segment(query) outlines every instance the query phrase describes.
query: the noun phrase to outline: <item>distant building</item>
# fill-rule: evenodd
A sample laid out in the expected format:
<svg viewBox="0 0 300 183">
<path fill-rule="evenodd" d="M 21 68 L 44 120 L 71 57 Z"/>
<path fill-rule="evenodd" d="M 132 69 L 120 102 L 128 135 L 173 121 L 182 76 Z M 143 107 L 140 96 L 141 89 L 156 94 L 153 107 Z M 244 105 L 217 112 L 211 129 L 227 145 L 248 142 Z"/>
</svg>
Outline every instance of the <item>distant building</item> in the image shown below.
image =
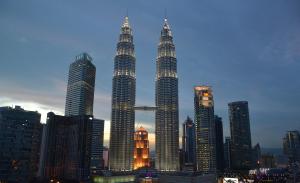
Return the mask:
<svg viewBox="0 0 300 183">
<path fill-rule="evenodd" d="M 134 134 L 134 144 L 135 142 L 134 151 L 134 169 L 136 169 L 144 167 L 150 167 L 150 160 L 149 147 L 148 132 L 142 127 L 140 127 Z"/>
<path fill-rule="evenodd" d="M 196 148 L 197 170 L 203 173 L 215 173 L 217 168 L 216 159 L 216 134 L 215 130 L 214 109 L 214 104 L 212 92 L 211 88 L 207 86 L 196 86 L 194 89 L 195 96 L 194 97 L 195 120 L 196 126 Z"/>
<path fill-rule="evenodd" d="M 261 153 L 261 149 L 259 143 L 258 143 L 254 146 L 253 151 L 253 159 L 252 157 L 253 162 L 253 166 L 254 168 L 258 168 L 262 166 L 260 166 Z"/>
<path fill-rule="evenodd" d="M 94 90 L 95 84 L 95 80 L 96 68 L 92 63 L 92 59 L 87 53 L 83 53 L 80 55 L 76 56 L 75 61 L 70 65 L 69 72 L 67 92 L 66 98 L 65 111 L 65 116 L 80 115 L 93 115 Z"/>
<path fill-rule="evenodd" d="M 40 150 L 39 167 L 37 177 L 38 178 L 42 178 L 44 176 L 45 162 L 45 157 L 44 159 L 45 154 L 46 142 L 47 128 L 47 124 L 42 124 L 42 128 L 41 145 Z"/>
<path fill-rule="evenodd" d="M 280 154 L 281 155 L 276 155 L 275 158 L 275 163 L 277 168 L 285 168 L 287 167 L 289 163 L 288 162 L 288 157 L 286 155 Z"/>
<path fill-rule="evenodd" d="M 260 159 L 259 164 L 261 168 L 276 168 L 276 165 L 275 156 L 271 154 L 263 154 Z"/>
<path fill-rule="evenodd" d="M 299 131 L 288 131 L 283 139 L 283 150 L 285 155 L 289 158 L 289 162 L 291 163 L 296 162 L 300 162 L 300 135 Z"/>
<path fill-rule="evenodd" d="M 164 183 L 216 183 L 216 176 L 212 174 L 207 175 L 199 174 L 188 173 L 182 172 L 177 172 L 179 173 L 171 174 L 161 174 L 159 177 L 159 182 Z"/>
<path fill-rule="evenodd" d="M 104 165 L 104 169 L 108 169 L 109 167 L 109 149 L 107 147 L 103 147 L 103 157 Z"/>
<path fill-rule="evenodd" d="M 230 137 L 225 137 L 224 150 L 224 166 L 225 170 L 230 170 L 231 168 L 231 141 Z"/>
<path fill-rule="evenodd" d="M 188 116 L 187 118 L 183 124 L 183 131 L 182 142 L 183 160 L 184 166 L 185 164 L 194 166 L 195 165 L 196 157 L 196 139 L 195 124 Z"/>
<path fill-rule="evenodd" d="M 129 171 L 133 170 L 133 157 L 134 139 L 135 109 L 134 111 L 136 92 L 136 84 L 135 65 L 136 61 L 135 57 L 132 30 L 129 23 L 128 17 L 126 16 L 121 29 L 121 33 L 119 37 L 119 41 L 117 45 L 117 51 L 114 60 L 114 67 L 112 97 L 111 127 L 110 130 L 110 150 L 109 165 L 111 170 L 116 171 Z"/>
<path fill-rule="evenodd" d="M 246 101 L 239 101 L 237 102 L 233 102 L 228 104 L 229 108 L 229 119 L 230 123 L 231 141 L 232 148 L 231 149 L 231 157 L 232 159 L 231 164 L 231 168 L 234 170 L 247 170 L 251 169 L 252 165 L 252 150 L 251 139 L 250 124 L 249 115 L 248 102 Z"/>
<path fill-rule="evenodd" d="M 104 120 L 94 118 L 93 120 L 92 135 L 91 157 L 91 173 L 92 175 L 97 174 L 99 174 L 102 169 L 104 169 L 103 152 L 103 145 L 104 127 Z"/>
<path fill-rule="evenodd" d="M 108 163 L 109 161 L 109 151 L 108 147 L 103 146 L 103 166 L 106 171 L 109 167 Z"/>
<path fill-rule="evenodd" d="M 88 115 L 76 116 L 69 116 L 71 117 L 55 115 L 53 112 L 47 113 L 47 118 L 46 133 L 44 141 L 45 142 L 44 157 L 44 168 L 43 172 L 42 177 L 47 179 L 62 180 L 71 180 L 85 182 L 90 179 L 90 170 L 92 135 L 93 121 L 93 117 Z"/>
<path fill-rule="evenodd" d="M 9 107 L 0 107 L 0 182 L 27 182 L 36 176 L 38 169 L 39 160 L 40 154 L 40 147 L 42 131 L 42 126 L 40 120 L 41 115 L 37 112 L 31 111 L 27 111 L 19 106 L 15 106 L 15 108 Z"/>
<path fill-rule="evenodd" d="M 96 68 L 92 63 L 92 58 L 87 53 L 83 53 L 75 57 L 75 61 L 70 65 L 69 72 L 67 92 L 66 102 L 65 109 L 65 116 L 77 116 L 77 118 L 81 118 L 78 116 L 88 115 L 92 117 L 93 113 L 94 93 Z M 104 125 L 104 121 L 97 119 L 93 119 L 92 132 L 91 155 L 91 175 L 98 174 L 103 168 L 103 141 Z M 76 118 L 64 118 L 71 121 Z"/>
<path fill-rule="evenodd" d="M 215 115 L 215 119 L 216 141 L 216 161 L 217 169 L 219 172 L 223 172 L 224 170 L 225 165 L 224 164 L 224 150 L 223 129 L 222 118 Z"/>
<path fill-rule="evenodd" d="M 156 61 L 156 68 L 155 91 L 155 103 L 157 107 L 155 114 L 155 147 L 156 157 L 155 166 L 157 170 L 164 171 L 175 171 L 179 170 L 179 134 L 178 89 L 177 66 L 177 61 L 176 57 L 175 46 L 173 42 L 173 37 L 171 29 L 167 19 L 165 19 L 162 30 L 161 29 L 160 40 L 158 46 L 158 53 Z"/>
</svg>

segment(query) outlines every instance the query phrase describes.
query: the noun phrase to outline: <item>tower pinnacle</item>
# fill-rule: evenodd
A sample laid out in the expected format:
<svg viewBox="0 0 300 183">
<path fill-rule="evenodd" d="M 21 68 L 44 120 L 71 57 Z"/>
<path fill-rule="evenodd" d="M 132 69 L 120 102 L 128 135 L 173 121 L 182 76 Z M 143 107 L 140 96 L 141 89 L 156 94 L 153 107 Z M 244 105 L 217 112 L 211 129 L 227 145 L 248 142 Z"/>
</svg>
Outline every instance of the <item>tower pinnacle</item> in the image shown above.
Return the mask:
<svg viewBox="0 0 300 183">
<path fill-rule="evenodd" d="M 168 22 L 168 20 L 165 16 L 164 21 L 162 33 L 168 36 L 172 36 L 172 34 L 170 26 Z"/>
<path fill-rule="evenodd" d="M 127 15 L 126 14 L 122 27 L 126 27 L 130 28 L 129 19 Z"/>
</svg>

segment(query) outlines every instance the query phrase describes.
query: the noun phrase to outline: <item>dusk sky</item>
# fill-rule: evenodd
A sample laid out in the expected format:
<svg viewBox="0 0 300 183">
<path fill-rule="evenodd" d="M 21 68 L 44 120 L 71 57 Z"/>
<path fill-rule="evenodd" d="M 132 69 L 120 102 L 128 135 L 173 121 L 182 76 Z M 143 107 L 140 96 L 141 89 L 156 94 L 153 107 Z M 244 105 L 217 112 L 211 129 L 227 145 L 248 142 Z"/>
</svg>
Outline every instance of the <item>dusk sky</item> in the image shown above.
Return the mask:
<svg viewBox="0 0 300 183">
<path fill-rule="evenodd" d="M 300 129 L 300 0 L 250 0 L 246 1 L 234 0 L 199 0 L 189 1 L 135 0 L 103 1 L 97 0 L 79 1 L 71 0 L 67 1 L 55 0 L 48 1 L 36 0 L 19 1 L 15 0 L 0 0 L 0 106 L 20 105 L 27 110 L 38 110 L 42 115 L 42 122 L 46 122 L 46 112 L 53 111 L 58 114 L 63 114 L 64 110 L 68 70 L 76 55 L 86 52 L 93 57 L 93 62 L 97 68 L 94 109 L 94 117 L 106 120 L 105 129 L 105 145 L 108 141 L 110 121 L 113 64 L 120 28 L 127 10 L 134 37 L 136 60 L 137 95 L 136 104 L 154 106 L 155 65 L 160 32 L 162 28 L 165 11 L 173 33 L 178 65 L 180 128 L 187 115 L 193 118 L 194 114 L 193 89 L 195 85 L 212 85 L 215 104 L 215 113 L 223 118 L 224 137 L 229 135 L 228 102 L 243 100 L 249 101 L 252 144 L 259 142 L 262 147 L 282 147 L 282 138 L 287 130 Z M 136 112 L 136 126 L 143 125 L 150 133 L 151 140 L 154 136 L 154 112 Z"/>
</svg>

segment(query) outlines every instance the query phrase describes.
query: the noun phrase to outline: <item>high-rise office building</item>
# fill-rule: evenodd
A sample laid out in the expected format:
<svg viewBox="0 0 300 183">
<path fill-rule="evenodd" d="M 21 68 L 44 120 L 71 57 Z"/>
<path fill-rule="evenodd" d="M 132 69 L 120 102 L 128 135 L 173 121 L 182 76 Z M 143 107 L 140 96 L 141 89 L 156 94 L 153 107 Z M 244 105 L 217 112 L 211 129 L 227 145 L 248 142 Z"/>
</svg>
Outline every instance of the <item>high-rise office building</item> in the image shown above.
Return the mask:
<svg viewBox="0 0 300 183">
<path fill-rule="evenodd" d="M 91 147 L 92 143 L 92 139 L 93 117 L 88 115 L 72 116 L 62 116 L 56 115 L 52 112 L 47 114 L 47 122 L 45 136 L 43 140 L 45 144 L 45 148 L 43 149 L 44 165 L 44 170 L 42 170 L 42 178 L 46 179 L 61 180 L 70 180 L 84 182 L 88 181 L 90 178 Z"/>
<path fill-rule="evenodd" d="M 299 162 L 300 162 L 300 135 L 299 131 L 295 131 L 297 130 L 293 131 L 288 131 L 283 139 L 283 149 L 284 153 L 288 158 L 290 163 Z"/>
<path fill-rule="evenodd" d="M 150 160 L 149 147 L 148 132 L 142 127 L 140 127 L 134 134 L 134 140 L 135 144 L 134 149 L 134 169 L 136 169 L 144 167 L 150 167 Z"/>
<path fill-rule="evenodd" d="M 125 17 L 124 22 L 121 28 L 121 33 L 119 37 L 119 41 L 117 45 L 117 52 L 114 61 L 113 90 L 112 88 L 112 106 L 111 121 L 109 165 L 111 170 L 118 171 L 131 171 L 133 168 L 133 159 L 134 137 L 134 133 L 135 113 L 134 109 L 135 103 L 136 81 L 135 68 L 135 59 L 133 39 L 132 30 L 129 24 L 128 17 Z"/>
<path fill-rule="evenodd" d="M 155 148 L 156 152 L 156 159 L 155 164 L 156 168 L 160 171 L 174 171 L 179 170 L 179 126 L 178 103 L 178 89 L 177 66 L 177 62 L 171 29 L 166 18 L 164 22 L 160 37 L 160 41 L 158 45 L 158 55 L 156 61 L 155 103 L 157 107 L 155 114 L 155 134 L 156 144 Z"/>
<path fill-rule="evenodd" d="M 222 118 L 216 115 L 215 116 L 215 121 L 216 145 L 216 157 L 217 169 L 219 172 L 223 172 L 224 170 L 224 146 L 223 133 L 223 129 Z"/>
<path fill-rule="evenodd" d="M 196 139 L 195 124 L 190 117 L 187 117 L 187 118 L 183 124 L 183 131 L 182 142 L 183 160 L 184 164 L 195 165 L 196 157 Z"/>
<path fill-rule="evenodd" d="M 230 170 L 231 168 L 231 141 L 230 137 L 225 137 L 224 150 L 224 166 L 225 170 Z"/>
<path fill-rule="evenodd" d="M 109 167 L 109 148 L 104 146 L 103 149 L 103 154 L 104 168 L 106 171 Z"/>
<path fill-rule="evenodd" d="M 67 91 L 65 109 L 65 116 L 80 115 L 93 115 L 94 90 L 95 84 L 95 78 L 96 68 L 92 63 L 92 59 L 87 53 L 83 53 L 75 57 L 75 61 L 70 66 L 69 71 Z"/>
<path fill-rule="evenodd" d="M 195 92 L 194 99 L 195 120 L 196 128 L 196 148 L 197 170 L 203 173 L 216 173 L 216 135 L 215 131 L 214 108 L 214 104 L 212 91 L 211 87 L 207 86 L 198 86 L 194 87 L 194 94 Z"/>
<path fill-rule="evenodd" d="M 92 175 L 99 174 L 102 169 L 104 169 L 103 150 L 103 144 L 104 126 L 104 120 L 94 118 L 93 120 L 92 131 L 92 135 L 91 154 L 91 163 L 90 161 L 91 167 L 91 173 Z"/>
<path fill-rule="evenodd" d="M 232 154 L 231 152 L 232 159 L 231 163 L 231 168 L 235 170 L 247 170 L 251 168 L 252 166 L 252 148 L 251 141 L 250 124 L 249 115 L 248 102 L 246 101 L 236 101 L 238 102 L 233 102 L 228 104 L 229 108 L 229 119 L 230 123 L 231 141 L 232 149 L 231 147 Z"/>
<path fill-rule="evenodd" d="M 260 144 L 258 143 L 253 147 L 252 151 L 253 149 L 253 155 L 252 159 L 253 163 L 252 163 L 254 168 L 258 168 L 260 167 L 261 151 Z"/>
<path fill-rule="evenodd" d="M 28 182 L 37 175 L 38 168 L 38 164 L 40 155 L 40 147 L 42 130 L 42 126 L 40 120 L 41 115 L 35 111 L 27 111 L 23 109 L 19 106 L 15 106 L 15 108 L 9 107 L 0 107 L 0 182 Z"/>
<path fill-rule="evenodd" d="M 259 164 L 261 168 L 276 168 L 275 156 L 272 154 L 266 153 L 268 154 L 263 154 L 261 155 Z"/>
</svg>

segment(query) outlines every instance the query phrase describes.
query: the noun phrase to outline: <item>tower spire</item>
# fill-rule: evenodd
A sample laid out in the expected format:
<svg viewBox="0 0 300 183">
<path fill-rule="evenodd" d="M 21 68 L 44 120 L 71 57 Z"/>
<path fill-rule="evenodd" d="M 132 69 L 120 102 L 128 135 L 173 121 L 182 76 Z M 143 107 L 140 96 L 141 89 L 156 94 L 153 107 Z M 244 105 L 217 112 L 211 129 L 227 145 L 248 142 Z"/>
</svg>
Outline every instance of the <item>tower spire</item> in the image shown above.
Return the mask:
<svg viewBox="0 0 300 183">
<path fill-rule="evenodd" d="M 155 103 L 157 107 L 155 118 L 155 131 L 156 159 L 155 164 L 156 168 L 160 171 L 175 171 L 179 170 L 179 161 L 178 157 L 179 141 L 179 129 L 178 106 L 178 90 L 177 67 L 177 61 L 175 51 L 175 46 L 173 42 L 173 39 L 169 25 L 166 18 L 164 20 L 163 29 L 161 30 L 160 41 L 158 45 L 158 54 L 156 62 L 157 65 L 156 70 L 156 76 Z"/>
<path fill-rule="evenodd" d="M 133 161 L 134 136 L 133 136 L 135 129 L 135 113 L 134 109 L 135 103 L 136 80 L 135 75 L 135 62 L 133 38 L 132 31 L 129 24 L 128 17 L 126 15 L 124 21 L 122 25 L 118 43 L 117 42 L 117 46 L 116 55 L 114 59 L 114 72 L 113 77 L 111 119 L 110 144 L 109 165 L 111 170 L 118 171 L 131 171 L 133 168 Z"/>
<path fill-rule="evenodd" d="M 165 7 L 164 12 L 164 19 L 166 22 L 167 18 L 167 9 Z"/>
<path fill-rule="evenodd" d="M 126 28 L 124 27 L 130 28 L 129 19 L 127 14 L 126 14 L 122 27 L 123 27 Z"/>
</svg>

